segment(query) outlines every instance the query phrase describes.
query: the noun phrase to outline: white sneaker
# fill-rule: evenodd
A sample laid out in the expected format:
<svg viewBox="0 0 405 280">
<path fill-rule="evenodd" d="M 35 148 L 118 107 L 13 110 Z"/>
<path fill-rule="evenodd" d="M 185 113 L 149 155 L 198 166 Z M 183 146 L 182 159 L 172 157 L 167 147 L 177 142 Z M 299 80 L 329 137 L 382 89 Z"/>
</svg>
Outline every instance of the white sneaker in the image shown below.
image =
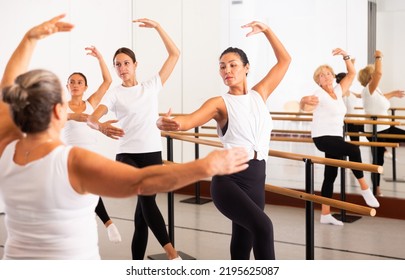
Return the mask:
<svg viewBox="0 0 405 280">
<path fill-rule="evenodd" d="M 384 153 L 384 157 L 388 159 L 392 159 L 393 157 L 392 153 L 388 151 L 385 151 Z"/>
<path fill-rule="evenodd" d="M 329 224 L 341 226 L 345 225 L 340 221 L 335 218 L 330 214 L 326 214 L 328 215 L 321 215 L 320 219 L 320 223 L 323 224 Z"/>
<path fill-rule="evenodd" d="M 122 241 L 121 236 L 117 228 L 114 223 L 112 223 L 107 227 L 107 231 L 108 237 L 111 242 L 118 243 Z"/>
<path fill-rule="evenodd" d="M 182 259 L 179 254 L 176 258 L 170 260 L 182 260 Z"/>
<path fill-rule="evenodd" d="M 380 205 L 378 201 L 373 194 L 370 188 L 369 188 L 365 190 L 361 190 L 361 194 L 363 197 L 367 205 L 374 208 L 378 208 Z"/>
</svg>

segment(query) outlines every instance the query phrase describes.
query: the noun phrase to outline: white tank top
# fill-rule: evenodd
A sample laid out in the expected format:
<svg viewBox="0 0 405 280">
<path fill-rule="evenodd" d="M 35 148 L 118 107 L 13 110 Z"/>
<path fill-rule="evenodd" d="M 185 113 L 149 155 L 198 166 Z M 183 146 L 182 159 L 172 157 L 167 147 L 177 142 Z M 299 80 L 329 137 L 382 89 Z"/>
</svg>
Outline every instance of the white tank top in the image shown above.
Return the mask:
<svg viewBox="0 0 405 280">
<path fill-rule="evenodd" d="M 225 148 L 238 147 L 244 147 L 247 149 L 250 159 L 254 159 L 254 151 L 256 151 L 258 160 L 267 160 L 268 155 L 271 131 L 273 127 L 271 116 L 261 96 L 255 90 L 250 90 L 244 95 L 236 95 L 226 94 L 222 95 L 227 109 L 228 117 L 228 123 L 225 135 L 223 135 L 222 131 L 218 126 L 217 129 L 218 135 Z"/>
<path fill-rule="evenodd" d="M 4 250 L 4 259 L 58 259 L 62 260 L 75 259 L 100 259 L 98 244 L 98 235 L 95 214 L 95 208 L 98 202 L 98 196 L 78 194 L 71 186 L 68 178 L 67 161 L 71 147 L 59 146 L 47 155 L 24 166 L 19 165 L 14 162 L 13 158 L 17 141 L 14 141 L 7 146 L 0 159 L 0 191 L 5 199 L 5 223 L 8 234 Z"/>
<path fill-rule="evenodd" d="M 84 148 L 91 150 L 96 152 L 96 147 L 98 136 L 96 130 L 92 129 L 88 126 L 86 122 L 81 122 L 70 120 L 66 122 L 64 127 L 61 132 L 61 138 L 64 143 L 68 145 L 78 146 Z M 91 105 L 88 101 L 85 101 L 86 108 L 83 113 L 89 114 L 89 115 L 93 113 L 93 109 Z M 68 106 L 67 113 L 74 113 Z"/>
</svg>

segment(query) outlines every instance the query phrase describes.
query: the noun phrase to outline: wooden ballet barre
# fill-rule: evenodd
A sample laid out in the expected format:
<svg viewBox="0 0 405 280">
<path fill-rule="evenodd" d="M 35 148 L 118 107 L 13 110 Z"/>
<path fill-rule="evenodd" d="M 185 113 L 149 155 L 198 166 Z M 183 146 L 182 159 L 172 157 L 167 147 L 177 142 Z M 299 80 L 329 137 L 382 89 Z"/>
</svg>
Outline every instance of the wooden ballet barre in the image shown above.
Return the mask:
<svg viewBox="0 0 405 280">
<path fill-rule="evenodd" d="M 390 125 L 394 126 L 397 125 L 404 125 L 399 122 L 390 121 L 386 121 L 368 120 L 359 120 L 349 119 L 345 119 L 344 122 L 346 123 L 362 125 L 363 124 L 368 124 L 379 125 L 377 124 Z"/>
<path fill-rule="evenodd" d="M 379 119 L 393 119 L 404 120 L 405 118 L 405 116 L 391 115 L 380 115 L 362 114 L 346 114 L 345 117 L 348 118 L 354 117 L 359 118 L 374 118 L 372 117 Z"/>
<path fill-rule="evenodd" d="M 303 161 L 309 159 L 314 163 L 332 166 L 345 168 L 365 171 L 383 174 L 383 167 L 378 165 L 368 164 L 364 163 L 352 162 L 343 160 L 331 159 L 309 155 L 297 154 L 286 152 L 273 150 L 269 150 L 269 156 L 290 159 L 294 160 Z"/>
<path fill-rule="evenodd" d="M 324 204 L 329 205 L 336 208 L 346 210 L 355 213 L 368 216 L 372 216 L 372 217 L 376 215 L 376 210 L 373 208 L 363 206 L 338 200 L 333 199 L 311 194 L 304 192 L 276 186 L 265 184 L 265 190 L 271 192 L 295 198 L 313 202 L 320 204 Z"/>
<path fill-rule="evenodd" d="M 353 141 L 346 141 L 349 143 L 359 146 L 380 147 L 384 147 L 397 148 L 399 147 L 399 143 L 386 142 L 373 142 Z M 306 143 L 313 143 L 313 142 L 312 138 L 304 137 L 291 137 L 275 136 L 271 136 L 271 141 L 297 142 Z M 216 138 L 219 136 L 216 134 L 203 133 L 181 132 L 174 132 L 178 135 L 186 136 L 203 137 L 209 137 Z M 202 140 L 204 139 L 199 139 Z"/>
<path fill-rule="evenodd" d="M 305 192 L 290 189 L 282 187 L 278 187 L 273 185 L 265 184 L 265 190 L 271 192 L 294 198 L 303 200 L 307 201 L 311 201 L 320 204 L 324 204 L 329 205 L 336 208 L 346 210 L 355 213 L 363 215 L 372 216 L 372 217 L 376 215 L 376 210 L 373 208 L 363 206 L 338 200 L 333 199 L 320 196 L 319 195 L 309 194 Z M 163 162 L 165 165 L 176 164 L 176 163 L 170 161 L 164 160 Z"/>
<path fill-rule="evenodd" d="M 311 159 L 311 161 L 315 163 L 333 166 L 366 171 L 376 173 L 383 173 L 383 167 L 377 165 L 353 162 L 343 160 L 329 159 L 321 157 L 284 152 L 273 150 L 269 150 L 268 155 L 271 156 L 290 159 L 302 161 L 306 159 Z M 164 137 L 170 137 L 174 139 L 195 143 L 218 147 L 224 148 L 223 147 L 222 143 L 218 142 L 219 141 L 206 140 L 199 138 L 184 136 L 178 133 L 174 132 L 166 132 L 162 131 L 161 134 Z"/>
<path fill-rule="evenodd" d="M 377 138 L 381 138 L 398 139 L 405 139 L 405 135 L 397 134 L 384 134 L 378 133 L 376 134 Z M 374 135 L 371 133 L 361 133 L 351 132 L 347 132 L 346 135 L 349 136 L 358 136 L 371 137 Z"/>
</svg>

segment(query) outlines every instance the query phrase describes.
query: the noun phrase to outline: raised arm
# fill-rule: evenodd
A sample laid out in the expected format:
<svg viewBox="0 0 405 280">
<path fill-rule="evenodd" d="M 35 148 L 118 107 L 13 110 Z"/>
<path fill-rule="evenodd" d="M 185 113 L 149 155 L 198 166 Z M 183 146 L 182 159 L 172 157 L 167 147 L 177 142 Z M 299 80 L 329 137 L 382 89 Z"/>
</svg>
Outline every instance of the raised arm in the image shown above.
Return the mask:
<svg viewBox="0 0 405 280">
<path fill-rule="evenodd" d="M 337 48 L 331 51 L 334 56 L 341 55 L 346 65 L 347 73 L 345 77 L 340 81 L 341 89 L 342 87 L 342 92 L 343 94 L 347 92 L 349 90 L 356 75 L 356 71 L 353 63 L 346 51 L 343 50 L 339 48 Z"/>
<path fill-rule="evenodd" d="M 256 84 L 253 88 L 256 91 L 262 96 L 265 101 L 279 84 L 283 78 L 288 68 L 291 61 L 291 57 L 281 42 L 271 29 L 266 25 L 260 22 L 255 21 L 248 24 L 242 26 L 242 28 L 252 28 L 252 31 L 247 34 L 246 37 L 259 33 L 263 33 L 266 37 L 270 44 L 274 52 L 277 62 L 260 82 Z"/>
<path fill-rule="evenodd" d="M 180 55 L 180 51 L 179 50 L 173 41 L 166 32 L 161 26 L 160 24 L 152 20 L 145 18 L 141 18 L 143 19 L 139 19 L 132 21 L 141 23 L 138 27 L 152 28 L 156 29 L 163 42 L 168 53 L 168 56 L 164 63 L 159 72 L 162 84 L 166 84 L 165 83 L 171 74 L 174 69 L 175 65 L 176 65 Z"/>
<path fill-rule="evenodd" d="M 125 197 L 137 195 L 148 195 L 163 192 L 167 192 L 175 190 L 194 182 L 211 176 L 229 174 L 241 171 L 248 167 L 247 163 L 248 159 L 246 150 L 243 148 L 237 148 L 222 150 L 215 150 L 202 159 L 183 164 L 174 164 L 163 166 L 151 166 L 139 169 L 133 167 L 122 163 L 110 160 L 95 153 L 76 147 L 70 151 L 68 164 L 70 181 L 74 189 L 80 194 L 91 193 L 103 196 L 116 197 Z"/>
<path fill-rule="evenodd" d="M 100 52 L 93 46 L 89 47 L 84 48 L 89 52 L 87 54 L 97 58 L 99 63 L 100 68 L 103 80 L 103 81 L 96 91 L 88 98 L 89 103 L 91 104 L 93 108 L 96 108 L 99 104 L 101 100 L 110 86 L 112 82 L 112 78 L 109 71 L 107 66 Z"/>
<path fill-rule="evenodd" d="M 57 32 L 62 32 L 69 31 L 73 28 L 72 24 L 59 21 L 66 15 L 60 15 L 30 29 L 25 35 L 7 63 L 0 86 L 2 92 L 3 88 L 10 86 L 14 83 L 15 78 L 19 75 L 27 71 L 31 58 L 38 40 L 46 37 Z M 0 97 L 0 154 L 1 154 L 5 146 L 12 141 L 21 137 L 22 135 L 19 129 L 14 124 L 10 116 L 9 106 L 3 102 L 2 94 L 1 92 Z"/>
<path fill-rule="evenodd" d="M 368 85 L 370 94 L 372 95 L 378 87 L 382 77 L 382 57 L 383 55 L 381 51 L 377 50 L 376 49 L 374 56 L 375 60 L 374 67 L 374 71 L 371 77 L 371 79 Z"/>
</svg>

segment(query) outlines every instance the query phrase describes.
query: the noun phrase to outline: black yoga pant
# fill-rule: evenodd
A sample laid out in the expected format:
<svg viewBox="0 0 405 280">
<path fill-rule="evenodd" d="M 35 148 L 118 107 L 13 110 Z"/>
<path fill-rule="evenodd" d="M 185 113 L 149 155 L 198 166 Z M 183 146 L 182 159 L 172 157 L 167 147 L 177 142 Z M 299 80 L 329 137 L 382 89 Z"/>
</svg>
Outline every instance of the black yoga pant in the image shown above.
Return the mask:
<svg viewBox="0 0 405 280">
<path fill-rule="evenodd" d="M 230 247 L 231 260 L 249 260 L 251 249 L 253 248 L 255 259 L 275 259 L 274 243 L 273 226 L 271 221 L 264 211 L 265 199 L 265 189 L 264 191 L 266 165 L 265 161 L 250 160 L 248 169 L 235 174 L 223 176 L 213 176 L 211 186 L 211 194 L 215 205 L 221 213 L 232 221 L 232 235 Z"/>
<path fill-rule="evenodd" d="M 360 132 L 364 132 L 364 125 L 352 124 L 348 123 L 350 124 L 347 124 L 347 132 L 354 132 L 358 133 Z M 359 141 L 360 137 L 358 136 L 349 136 L 350 140 L 353 141 Z"/>
<path fill-rule="evenodd" d="M 374 153 L 372 153 L 373 160 L 373 164 L 377 164 L 378 165 L 383 166 L 384 162 L 384 153 L 387 149 L 384 147 L 373 147 L 370 149 L 376 148 L 377 152 L 376 153 L 376 157 L 374 157 Z M 390 126 L 389 128 L 378 132 L 378 134 L 390 134 L 405 135 L 405 130 L 400 129 L 394 126 Z M 382 138 L 378 137 L 376 142 L 389 142 L 394 143 L 405 142 L 405 139 L 393 138 Z M 372 181 L 376 186 L 380 186 L 380 183 L 381 175 L 378 173 L 375 174 L 371 176 Z M 367 137 L 368 141 L 372 141 L 372 137 Z M 377 181 L 374 181 L 374 177 L 375 179 Z"/>
<path fill-rule="evenodd" d="M 138 200 L 134 216 L 134 224 L 135 228 L 131 248 L 133 260 L 143 260 L 144 258 L 148 240 L 148 226 L 162 247 L 171 242 L 170 241 L 167 231 L 165 222 L 161 213 L 156 203 L 156 195 L 152 195 L 150 196 L 138 196 Z M 161 152 L 151 152 L 153 153 L 134 154 L 122 153 L 116 155 L 116 160 L 130 165 L 136 167 L 140 168 L 152 165 L 161 165 L 162 161 Z"/>
<path fill-rule="evenodd" d="M 335 136 L 322 136 L 313 138 L 314 143 L 319 150 L 325 153 L 325 158 L 336 159 L 340 160 L 344 157 L 348 155 L 349 161 L 362 163 L 360 148 L 357 146 L 344 141 L 343 137 Z M 325 197 L 331 198 L 333 194 L 333 185 L 338 173 L 338 167 L 331 166 L 325 165 L 324 174 L 324 178 L 321 190 L 321 195 Z M 364 177 L 363 171 L 353 169 L 352 171 L 354 175 L 358 180 Z"/>
<path fill-rule="evenodd" d="M 106 210 L 102 199 L 99 196 L 99 200 L 97 205 L 95 209 L 95 211 L 97 215 L 103 223 L 104 225 L 108 220 L 109 222 L 110 218 Z"/>
</svg>

